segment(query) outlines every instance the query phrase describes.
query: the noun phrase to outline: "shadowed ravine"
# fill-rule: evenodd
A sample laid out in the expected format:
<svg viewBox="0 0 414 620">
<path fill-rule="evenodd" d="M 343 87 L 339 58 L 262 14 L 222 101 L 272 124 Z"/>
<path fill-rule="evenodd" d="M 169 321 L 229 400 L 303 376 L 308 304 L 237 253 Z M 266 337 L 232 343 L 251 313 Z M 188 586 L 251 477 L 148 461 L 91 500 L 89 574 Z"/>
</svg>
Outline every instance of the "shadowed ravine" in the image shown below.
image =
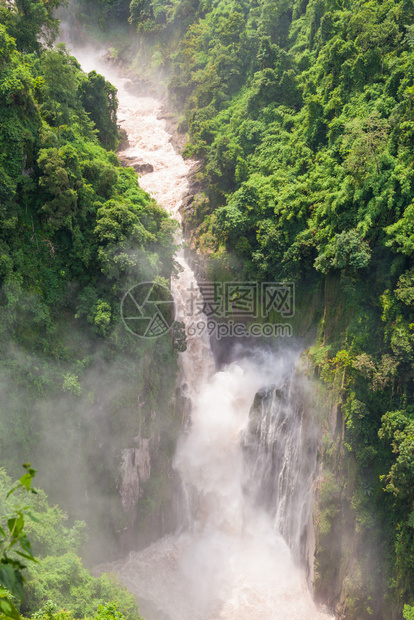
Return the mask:
<svg viewBox="0 0 414 620">
<path fill-rule="evenodd" d="M 316 465 L 316 438 L 303 438 L 303 420 L 307 402 L 297 395 L 301 392 L 300 381 L 295 374 L 296 353 L 273 354 L 261 352 L 244 356 L 221 372 L 217 373 L 207 337 L 188 339 L 186 352 L 181 355 L 182 381 L 192 405 L 191 425 L 177 447 L 175 466 L 181 475 L 186 501 L 182 508 L 183 529 L 180 533 L 165 537 L 140 552 L 132 552 L 124 559 L 98 568 L 118 573 L 123 583 L 139 598 L 152 602 L 154 610 L 147 613 L 148 620 L 168 617 L 172 620 L 315 620 L 330 617 L 316 609 L 307 585 L 305 571 L 300 568 L 304 533 L 309 524 L 312 482 Z M 126 80 L 120 78 L 88 52 L 75 51 L 85 70 L 97 69 L 118 87 L 119 121 L 128 134 L 130 146 L 120 154 L 132 162 L 151 164 L 154 171 L 140 178 L 140 185 L 178 220 L 180 202 L 188 187 L 187 176 L 191 164 L 174 151 L 163 120 L 158 119 L 162 104 L 153 98 L 135 96 L 125 88 Z M 184 320 L 188 287 L 196 280 L 183 255 L 176 257 L 183 270 L 172 284 L 180 320 Z"/>
</svg>

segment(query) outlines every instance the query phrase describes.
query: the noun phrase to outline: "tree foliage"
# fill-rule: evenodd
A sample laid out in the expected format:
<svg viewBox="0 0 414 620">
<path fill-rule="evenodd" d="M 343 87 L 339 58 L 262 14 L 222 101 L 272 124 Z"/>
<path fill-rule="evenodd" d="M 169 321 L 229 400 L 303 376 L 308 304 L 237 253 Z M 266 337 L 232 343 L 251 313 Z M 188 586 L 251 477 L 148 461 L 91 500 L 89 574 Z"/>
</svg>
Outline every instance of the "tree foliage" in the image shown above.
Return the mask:
<svg viewBox="0 0 414 620">
<path fill-rule="evenodd" d="M 114 575 L 104 574 L 98 578 L 91 576 L 78 555 L 81 546 L 87 538 L 85 522 L 76 521 L 71 528 L 66 523 L 68 516 L 57 506 L 51 506 L 44 491 L 32 489 L 32 480 L 36 470 L 25 464 L 26 471 L 17 484 L 11 486 L 11 479 L 0 469 L 0 607 L 1 617 L 19 620 L 20 616 L 17 607 L 21 607 L 21 613 L 38 619 L 49 618 L 67 619 L 92 617 L 96 620 L 141 620 L 134 597 L 119 583 Z M 13 504 L 15 495 L 23 493 L 18 505 Z"/>
<path fill-rule="evenodd" d="M 177 353 L 168 335 L 156 342 L 137 343 L 137 339 L 123 328 L 119 304 L 130 286 L 159 277 L 169 281 L 173 264 L 175 223 L 139 186 L 135 170 L 122 167 L 113 150 L 118 146 L 116 89 L 96 71 L 87 75 L 62 43 L 50 47 L 58 23 L 52 15 L 59 2 L 38 0 L 19 2 L 0 1 L 0 465 L 15 473 L 28 455 L 38 463 L 40 483 L 75 518 L 87 518 L 93 536 L 105 536 L 110 554 L 126 521 L 116 485 L 120 450 L 144 428 L 150 435 L 172 409 L 171 396 L 174 391 Z M 103 546 L 85 542 L 85 557 L 96 562 L 102 560 Z M 166 364 L 166 372 L 159 378 L 153 370 Z M 98 490 L 89 500 L 90 488 Z M 170 422 L 162 424 L 166 434 Z"/>
<path fill-rule="evenodd" d="M 35 519 L 21 501 L 18 505 L 13 505 L 11 510 L 8 514 L 4 515 L 5 506 L 1 508 L 3 514 L 0 513 L 0 612 L 6 619 L 19 620 L 19 613 L 16 607 L 16 601 L 21 602 L 23 598 L 23 586 L 24 582 L 23 571 L 26 567 L 26 561 L 35 562 L 30 543 L 25 530 L 25 516 Z M 32 487 L 32 481 L 36 471 L 28 464 L 24 464 L 26 472 L 14 486 L 6 493 L 4 487 L 0 491 L 0 497 L 7 499 L 19 492 L 30 493 L 37 493 Z"/>
<path fill-rule="evenodd" d="M 338 447 L 335 475 L 341 478 L 348 507 L 343 515 L 353 520 L 362 546 L 342 598 L 348 618 L 399 617 L 405 605 L 414 603 L 414 552 L 411 454 L 414 446 L 411 405 L 414 392 L 413 250 L 414 246 L 413 105 L 414 87 L 413 4 L 402 0 L 355 2 L 269 0 L 215 1 L 157 0 L 131 3 L 130 23 L 143 35 L 150 31 L 154 41 L 153 63 L 170 71 L 169 97 L 185 116 L 180 125 L 191 135 L 184 154 L 201 160 L 202 166 L 197 178 L 203 192 L 186 222 L 193 247 L 209 255 L 209 278 L 217 280 L 222 272 L 248 280 L 277 281 L 293 278 L 306 306 L 309 295 L 322 306 L 313 364 L 334 391 L 339 381 L 344 423 L 341 451 Z M 348 561 L 347 542 L 332 541 L 327 534 L 326 543 L 339 550 L 334 562 L 339 566 Z M 332 567 L 324 564 L 320 549 L 320 583 L 332 580 Z M 374 580 L 372 572 L 378 564 L 384 567 Z"/>
</svg>

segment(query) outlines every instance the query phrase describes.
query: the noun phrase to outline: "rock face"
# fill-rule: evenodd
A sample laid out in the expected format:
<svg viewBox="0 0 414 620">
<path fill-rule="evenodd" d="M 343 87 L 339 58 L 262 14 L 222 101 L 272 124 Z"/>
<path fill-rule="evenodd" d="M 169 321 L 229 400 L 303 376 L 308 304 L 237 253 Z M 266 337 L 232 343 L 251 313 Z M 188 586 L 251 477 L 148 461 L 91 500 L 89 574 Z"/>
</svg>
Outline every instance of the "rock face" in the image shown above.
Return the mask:
<svg viewBox="0 0 414 620">
<path fill-rule="evenodd" d="M 119 487 L 119 491 L 121 498 L 123 508 L 126 513 L 134 511 L 139 498 L 140 489 L 138 469 L 136 466 L 136 459 L 138 450 L 134 449 L 124 449 L 122 452 L 122 460 L 120 473 L 121 479 Z"/>
<path fill-rule="evenodd" d="M 179 474 L 173 469 L 171 448 L 166 450 L 166 437 L 156 432 L 149 438 L 144 438 L 140 435 L 134 438 L 135 447 L 124 448 L 121 452 L 121 461 L 118 473 L 118 482 L 117 487 L 121 502 L 124 518 L 118 522 L 122 524 L 117 533 L 118 551 L 120 555 L 125 554 L 132 550 L 138 550 L 144 548 L 165 535 L 175 531 L 182 523 L 182 508 L 184 500 L 182 493 L 182 486 Z"/>
<path fill-rule="evenodd" d="M 139 447 L 122 450 L 122 458 L 120 472 L 120 478 L 119 491 L 124 511 L 132 516 L 132 521 L 135 522 L 136 516 L 136 510 L 141 491 L 141 484 L 149 480 L 151 473 L 151 468 L 150 439 L 142 438 L 138 436 L 133 439 Z"/>
<path fill-rule="evenodd" d="M 165 120 L 165 129 L 170 135 L 170 142 L 176 151 L 176 152 L 180 153 L 184 150 L 188 140 L 187 131 L 188 128 L 185 122 L 184 123 L 180 123 L 173 108 L 171 108 L 167 101 L 164 100 L 163 106 L 158 117 L 159 120 Z"/>
<path fill-rule="evenodd" d="M 202 171 L 202 167 L 200 162 L 195 162 L 191 168 L 188 176 L 189 184 L 188 192 L 183 198 L 180 208 L 180 213 L 182 220 L 183 231 L 187 246 L 185 253 L 186 259 L 191 267 L 198 281 L 207 279 L 209 257 L 211 253 L 211 249 L 205 245 L 201 247 L 199 233 L 205 219 L 211 212 L 210 202 L 205 190 Z"/>
<path fill-rule="evenodd" d="M 163 516 L 167 506 L 171 506 L 171 498 L 163 498 L 161 493 L 158 497 L 150 494 L 155 506 L 149 519 L 143 515 L 143 507 L 148 499 L 145 484 L 159 479 L 159 461 L 165 458 L 160 452 L 160 437 L 157 433 L 148 438 L 144 438 L 140 434 L 134 438 L 134 447 L 122 449 L 121 454 L 121 461 L 118 474 L 118 489 L 124 514 L 124 527 L 118 531 L 118 541 L 120 553 L 125 553 L 129 550 L 142 547 L 163 535 L 176 526 L 175 520 L 171 522 Z M 171 463 L 166 467 L 171 468 Z"/>
</svg>

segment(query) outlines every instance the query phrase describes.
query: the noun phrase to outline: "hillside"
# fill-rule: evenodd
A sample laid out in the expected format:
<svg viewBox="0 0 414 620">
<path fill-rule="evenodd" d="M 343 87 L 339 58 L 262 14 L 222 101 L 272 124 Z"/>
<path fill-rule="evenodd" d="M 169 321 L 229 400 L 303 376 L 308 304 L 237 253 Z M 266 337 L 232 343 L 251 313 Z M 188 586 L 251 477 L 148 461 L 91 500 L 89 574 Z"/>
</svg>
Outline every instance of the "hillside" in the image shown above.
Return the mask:
<svg viewBox="0 0 414 620">
<path fill-rule="evenodd" d="M 179 126 L 191 136 L 184 153 L 201 160 L 202 168 L 196 179 L 202 190 L 186 205 L 185 222 L 192 248 L 208 259 L 207 275 L 213 279 L 235 277 L 263 281 L 295 280 L 298 297 L 299 324 L 312 323 L 319 334 L 308 354 L 337 423 L 325 435 L 319 504 L 317 509 L 316 594 L 338 607 L 339 618 L 400 618 L 404 603 L 414 604 L 413 451 L 413 222 L 413 123 L 414 9 L 411 1 L 357 2 L 267 0 L 251 1 L 132 0 L 129 16 L 129 40 L 113 37 L 113 55 L 143 76 L 156 72 L 169 76 L 169 96 L 181 118 Z M 126 23 L 128 8 L 125 2 L 100 4 L 102 15 Z M 88 2 L 79 2 L 76 16 L 88 24 Z M 151 67 L 139 61 L 145 51 Z"/>
</svg>

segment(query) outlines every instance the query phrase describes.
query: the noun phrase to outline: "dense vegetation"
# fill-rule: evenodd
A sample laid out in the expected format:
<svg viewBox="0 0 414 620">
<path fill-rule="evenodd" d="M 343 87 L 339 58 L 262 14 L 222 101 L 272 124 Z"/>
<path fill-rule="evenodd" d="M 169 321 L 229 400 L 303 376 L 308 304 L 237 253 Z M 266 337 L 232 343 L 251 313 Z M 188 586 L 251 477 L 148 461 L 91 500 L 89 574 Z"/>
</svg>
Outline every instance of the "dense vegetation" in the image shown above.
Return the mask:
<svg viewBox="0 0 414 620">
<path fill-rule="evenodd" d="M 414 205 L 413 131 L 414 127 L 414 5 L 408 0 L 98 0 L 80 0 L 74 12 L 77 23 L 97 14 L 102 27 L 115 20 L 128 25 L 132 38 L 113 43 L 113 57 L 128 59 L 134 48 L 151 49 L 152 69 L 171 74 L 169 93 L 191 138 L 185 152 L 203 161 L 199 179 L 204 188 L 186 214 L 193 245 L 210 257 L 209 276 L 266 280 L 295 279 L 301 308 L 307 305 L 319 335 L 308 353 L 331 402 L 331 428 L 326 432 L 322 452 L 323 466 L 317 512 L 316 594 L 351 620 L 412 617 L 414 601 L 414 411 L 413 407 L 414 319 Z M 46 51 L 38 41 L 51 42 L 57 26 L 51 14 L 57 3 L 17 0 L 13 11 L 5 1 L 0 2 L 1 219 L 0 262 L 2 325 L 1 393 L 7 395 L 7 409 L 0 418 L 1 458 L 18 465 L 25 451 L 50 449 L 63 476 L 67 461 L 60 457 L 63 437 L 83 483 L 74 485 L 72 498 L 80 498 L 79 488 L 101 488 L 113 467 L 103 456 L 109 434 L 126 438 L 148 424 L 155 404 L 165 410 L 173 382 L 174 362 L 165 383 L 150 385 L 151 370 L 164 353 L 173 360 L 168 341 L 142 346 L 138 356 L 118 323 L 118 296 L 139 273 L 169 277 L 172 251 L 171 224 L 138 188 L 132 171 L 121 169 L 110 150 L 116 143 L 116 100 L 112 88 L 96 74 L 85 75 L 62 46 Z M 138 423 L 132 418 L 131 404 L 143 392 L 149 395 Z M 89 438 L 105 401 L 108 411 L 94 441 Z M 59 422 L 52 438 L 46 431 L 59 404 Z M 141 57 L 132 64 L 143 73 L 147 68 Z M 109 378 L 115 388 L 112 397 L 103 389 Z M 111 515 L 114 495 L 103 502 Z M 86 469 L 80 454 L 90 455 Z M 302 313 L 297 323 L 311 323 Z M 76 429 L 84 431 L 81 447 Z"/>
<path fill-rule="evenodd" d="M 118 144 L 116 89 L 93 70 L 87 75 L 62 43 L 52 47 L 59 25 L 53 14 L 60 0 L 0 0 L 0 467 L 5 467 L 9 475 L 17 476 L 22 463 L 30 459 L 38 468 L 38 483 L 69 515 L 70 521 L 87 520 L 91 540 L 82 539 L 80 527 L 64 528 L 62 510 L 49 506 L 41 492 L 33 505 L 41 523 L 33 532 L 34 546 L 42 561 L 29 569 L 23 611 L 29 615 L 43 608 L 49 598 L 59 609 L 50 606 L 43 614 L 50 619 L 64 606 L 77 617 L 95 615 L 98 604 L 114 600 L 114 586 L 106 578 L 92 579 L 76 553 L 81 539 L 83 558 L 96 562 L 119 553 L 119 538 L 134 527 L 136 516 L 124 512 L 117 488 L 121 449 L 135 447 L 134 438 L 148 437 L 155 449 L 171 452 L 169 427 L 176 424 L 171 400 L 175 387 L 177 353 L 170 334 L 157 340 L 139 340 L 122 328 L 119 303 L 130 286 L 156 278 L 167 285 L 172 271 L 175 225 L 161 208 L 139 187 L 134 169 L 122 168 L 114 152 Z M 141 527 L 151 520 L 165 499 L 166 464 L 152 461 L 151 487 L 141 489 L 143 503 L 152 509 L 142 512 Z M 5 474 L 0 474 L 0 517 L 8 509 L 3 502 Z M 131 613 L 120 605 L 118 611 L 132 619 Z M 146 496 L 153 488 L 159 492 L 149 501 Z M 153 370 L 162 364 L 165 370 L 161 375 Z M 100 619 L 111 616 L 103 609 Z"/>
<path fill-rule="evenodd" d="M 81 544 L 86 540 L 85 523 L 76 521 L 72 527 L 67 527 L 64 521 L 68 518 L 57 506 L 51 507 L 44 492 L 31 486 L 35 471 L 26 463 L 26 472 L 15 485 L 11 486 L 11 479 L 0 468 L 0 618 L 11 620 L 19 620 L 18 605 L 25 614 L 39 618 L 58 618 L 65 619 L 93 617 L 97 620 L 141 620 L 134 597 L 118 583 L 114 576 L 104 574 L 99 578 L 92 577 L 84 567 L 77 553 Z"/>
<path fill-rule="evenodd" d="M 328 388 L 337 422 L 325 438 L 323 450 L 324 472 L 317 517 L 316 591 L 322 599 L 339 604 L 347 619 L 400 618 L 405 604 L 414 604 L 414 411 L 413 407 L 414 201 L 413 133 L 414 123 L 414 4 L 407 0 L 131 0 L 128 20 L 135 31 L 128 45 L 119 41 L 113 55 L 127 60 L 137 39 L 141 50 L 152 46 L 152 69 L 171 73 L 169 93 L 178 110 L 184 110 L 180 125 L 192 137 L 185 153 L 203 161 L 199 178 L 204 188 L 186 214 L 193 244 L 210 258 L 209 274 L 217 278 L 235 276 L 263 280 L 295 279 L 300 298 L 318 326 L 317 342 L 308 352 L 316 371 Z M 127 20 L 128 2 L 98 2 L 102 14 Z M 86 18 L 92 3 L 79 1 L 78 18 Z M 133 67 L 144 73 L 144 63 L 135 60 Z M 309 323 L 302 314 L 298 322 Z"/>
</svg>

